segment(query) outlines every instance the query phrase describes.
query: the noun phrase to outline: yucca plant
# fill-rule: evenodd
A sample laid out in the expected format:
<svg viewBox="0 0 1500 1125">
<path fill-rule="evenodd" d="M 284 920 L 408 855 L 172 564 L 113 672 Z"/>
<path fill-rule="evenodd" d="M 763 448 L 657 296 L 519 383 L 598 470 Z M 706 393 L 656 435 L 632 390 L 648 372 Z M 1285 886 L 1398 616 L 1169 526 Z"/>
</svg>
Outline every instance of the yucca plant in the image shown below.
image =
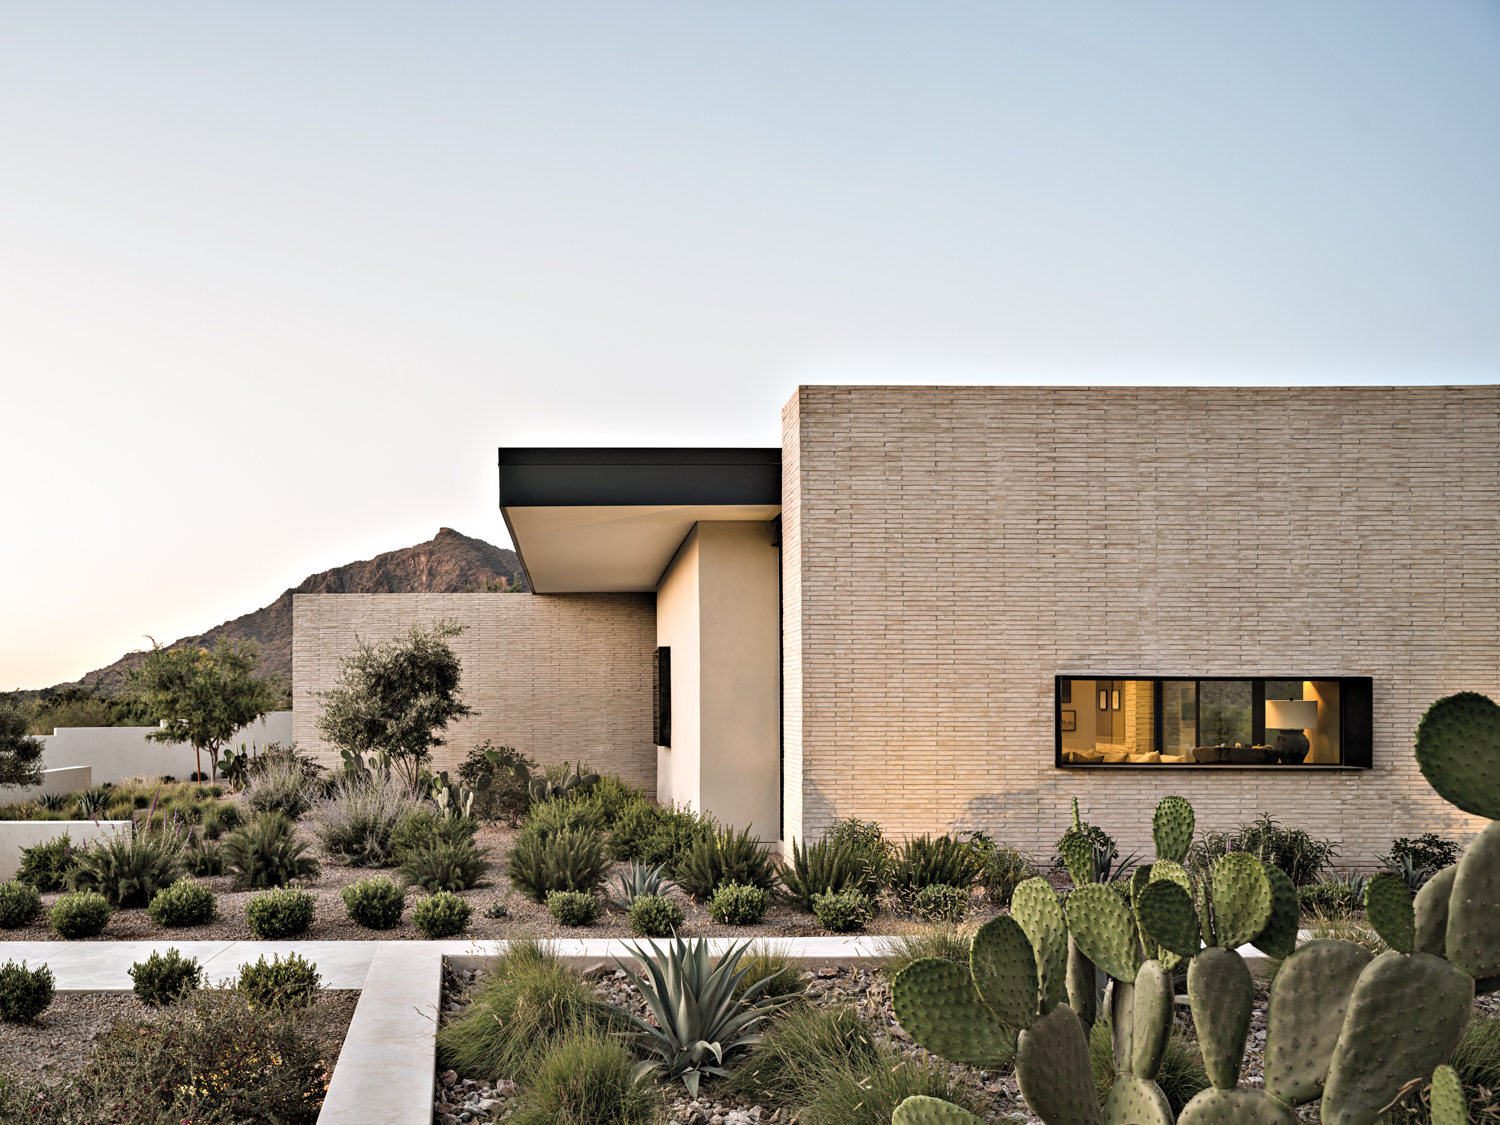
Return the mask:
<svg viewBox="0 0 1500 1125">
<path fill-rule="evenodd" d="M 811 912 L 813 896 L 828 893 L 837 893 L 863 884 L 868 863 L 866 857 L 849 846 L 827 839 L 802 847 L 792 838 L 792 863 L 783 866 L 780 875 L 791 899 L 804 911 Z"/>
<path fill-rule="evenodd" d="M 649 866 L 643 863 L 633 862 L 629 870 L 618 877 L 620 897 L 607 899 L 609 907 L 626 912 L 637 898 L 645 896 L 663 897 L 670 890 L 676 888 L 677 884 L 663 877 L 664 864 Z"/>
<path fill-rule="evenodd" d="M 722 885 L 733 882 L 769 891 L 776 885 L 777 873 L 769 848 L 756 837 L 751 837 L 749 826 L 737 832 L 731 828 L 712 833 L 694 842 L 676 875 L 680 886 L 696 900 L 705 901 Z"/>
<path fill-rule="evenodd" d="M 750 942 L 729 948 L 714 969 L 706 938 L 688 942 L 675 937 L 665 951 L 650 941 L 651 957 L 635 946 L 625 945 L 646 970 L 640 974 L 620 962 L 621 968 L 644 997 L 656 1021 L 653 1026 L 631 1011 L 611 1005 L 608 1010 L 629 1020 L 636 1029 L 632 1036 L 639 1046 L 658 1060 L 642 1064 L 642 1069 L 660 1069 L 668 1082 L 681 1078 L 692 1097 L 696 1097 L 703 1075 L 729 1076 L 728 1059 L 759 1043 L 762 1037 L 752 1029 L 790 998 L 771 999 L 762 995 L 776 978 L 770 976 L 749 987 L 738 1000 L 733 993 L 750 970 L 736 968 Z"/>
<path fill-rule="evenodd" d="M 318 873 L 319 865 L 313 858 L 304 854 L 308 847 L 307 843 L 295 841 L 293 823 L 279 813 L 264 813 L 251 824 L 238 828 L 224 837 L 219 849 L 226 873 L 233 875 L 236 886 L 242 888 L 281 887 L 296 879 L 307 878 Z"/>
</svg>

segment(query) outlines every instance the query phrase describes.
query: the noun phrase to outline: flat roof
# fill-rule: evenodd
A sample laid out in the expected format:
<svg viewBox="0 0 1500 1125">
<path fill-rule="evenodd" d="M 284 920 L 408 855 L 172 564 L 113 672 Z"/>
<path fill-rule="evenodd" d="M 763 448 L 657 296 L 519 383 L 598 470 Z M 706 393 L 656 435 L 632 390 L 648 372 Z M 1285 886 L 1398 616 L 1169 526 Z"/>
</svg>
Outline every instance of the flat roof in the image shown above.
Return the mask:
<svg viewBox="0 0 1500 1125">
<path fill-rule="evenodd" d="M 781 514 L 781 450 L 777 448 L 526 448 L 499 449 L 499 504 L 532 590 L 537 593 L 632 592 L 654 591 L 678 547 L 696 522 L 711 520 L 767 521 Z"/>
</svg>

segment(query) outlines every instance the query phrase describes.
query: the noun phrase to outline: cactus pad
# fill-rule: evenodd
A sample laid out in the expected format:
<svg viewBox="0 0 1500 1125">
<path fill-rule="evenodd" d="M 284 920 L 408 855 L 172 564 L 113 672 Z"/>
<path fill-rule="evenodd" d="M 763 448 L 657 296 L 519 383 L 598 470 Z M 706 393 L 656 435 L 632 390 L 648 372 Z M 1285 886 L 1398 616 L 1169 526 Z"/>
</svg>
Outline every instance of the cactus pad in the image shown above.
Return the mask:
<svg viewBox="0 0 1500 1125">
<path fill-rule="evenodd" d="M 1035 877 L 1019 883 L 1012 895 L 1011 915 L 1021 925 L 1032 945 L 1038 971 L 1040 1011 L 1044 1014 L 1064 999 L 1066 986 L 1067 926 L 1063 908 L 1055 891 L 1044 878 Z"/>
<path fill-rule="evenodd" d="M 1261 934 L 1270 920 L 1272 905 L 1271 884 L 1260 861 L 1247 853 L 1229 853 L 1215 862 L 1212 873 L 1212 897 L 1214 921 L 1217 929 L 1217 944 L 1231 950 L 1251 942 Z"/>
<path fill-rule="evenodd" d="M 1300 918 L 1300 905 L 1296 886 L 1282 870 L 1270 864 L 1262 864 L 1270 883 L 1272 892 L 1272 910 L 1270 919 L 1261 934 L 1252 941 L 1255 947 L 1268 956 L 1279 960 L 1287 957 L 1295 950 Z"/>
<path fill-rule="evenodd" d="M 1206 1071 L 1213 1086 L 1227 1090 L 1236 1086 L 1251 1018 L 1254 993 L 1252 978 L 1242 957 L 1232 949 L 1209 947 L 1190 960 L 1187 978 L 1188 994 Z"/>
<path fill-rule="evenodd" d="M 1153 835 L 1157 858 L 1181 864 L 1191 846 L 1195 822 L 1192 806 L 1186 799 L 1176 796 L 1168 796 L 1157 805 L 1153 818 Z"/>
<path fill-rule="evenodd" d="M 1161 1067 L 1173 1021 L 1173 983 L 1171 975 L 1163 970 L 1158 961 L 1149 960 L 1140 965 L 1135 982 L 1133 1013 L 1134 1042 L 1130 1069 L 1139 1079 L 1154 1080 Z"/>
<path fill-rule="evenodd" d="M 1093 882 L 1093 846 L 1087 835 L 1077 829 L 1069 829 L 1058 842 L 1058 849 L 1075 886 L 1080 887 Z"/>
<path fill-rule="evenodd" d="M 1169 880 L 1177 883 L 1191 893 L 1192 889 L 1192 882 L 1185 868 L 1179 863 L 1171 861 L 1158 860 L 1151 868 L 1150 882 Z"/>
<path fill-rule="evenodd" d="M 1415 945 L 1415 916 L 1411 891 L 1401 877 L 1390 871 L 1383 871 L 1368 879 L 1365 891 L 1365 903 L 1368 921 L 1390 948 L 1400 953 L 1411 953 Z"/>
<path fill-rule="evenodd" d="M 1059 1004 L 1021 1035 L 1015 1058 L 1016 1077 L 1027 1106 L 1048 1125 L 1103 1125 L 1093 1081 L 1086 1034 L 1076 1014 L 1066 1004 Z"/>
<path fill-rule="evenodd" d="M 1430 1094 L 1431 1118 L 1432 1125 L 1468 1125 L 1469 1121 L 1465 1095 L 1458 1075 L 1451 1066 L 1441 1065 L 1433 1072 Z"/>
<path fill-rule="evenodd" d="M 1115 980 L 1110 987 L 1111 1034 L 1114 1069 L 1117 1073 L 1131 1070 L 1133 1058 L 1134 1024 L 1134 984 Z"/>
<path fill-rule="evenodd" d="M 1272 987 L 1268 1012 L 1264 1071 L 1266 1092 L 1292 1107 L 1321 1098 L 1328 1070 L 1358 977 L 1373 955 L 1362 946 L 1343 940 L 1320 939 L 1307 942 L 1284 961 Z"/>
<path fill-rule="evenodd" d="M 1456 1047 L 1467 1022 L 1473 995 L 1473 979 L 1458 968 L 1430 955 L 1387 952 L 1370 961 L 1358 978 L 1332 1059 L 1321 1105 L 1323 1125 L 1373 1125 L 1407 1082 L 1427 1076 Z"/>
<path fill-rule="evenodd" d="M 1086 1029 L 1091 1029 L 1097 1016 L 1098 1003 L 1096 992 L 1096 966 L 1078 947 L 1074 937 L 1071 933 L 1068 938 L 1066 980 L 1067 1002 L 1079 1016 Z"/>
<path fill-rule="evenodd" d="M 1446 935 L 1448 923 L 1450 897 L 1458 869 L 1456 864 L 1443 869 L 1429 879 L 1418 892 L 1414 902 L 1415 924 L 1415 951 L 1446 958 Z"/>
<path fill-rule="evenodd" d="M 1466 848 L 1458 863 L 1450 897 L 1446 941 L 1447 959 L 1477 979 L 1500 975 L 1500 886 L 1495 879 L 1500 870 L 1500 823 L 1491 823 Z"/>
<path fill-rule="evenodd" d="M 1105 1125 L 1173 1125 L 1173 1115 L 1165 1094 L 1155 1081 L 1127 1073 L 1116 1074 L 1103 1111 Z"/>
<path fill-rule="evenodd" d="M 1466 692 L 1440 699 L 1430 707 L 1416 729 L 1415 752 L 1420 771 L 1441 797 L 1461 810 L 1491 820 L 1500 819 L 1500 706 L 1481 694 Z"/>
<path fill-rule="evenodd" d="M 1137 907 L 1141 927 L 1151 940 L 1175 955 L 1190 957 L 1196 954 L 1201 947 L 1198 918 L 1190 894 L 1174 881 L 1162 880 L 1148 885 L 1142 892 Z"/>
<path fill-rule="evenodd" d="M 1016 1029 L 1028 1027 L 1036 1018 L 1039 1001 L 1038 981 L 1035 957 L 1030 940 L 1018 922 L 1008 915 L 1001 915 L 984 924 L 976 933 L 971 948 L 970 965 L 974 987 L 982 1000 L 1002 1022 Z"/>
<path fill-rule="evenodd" d="M 943 1100 L 923 1095 L 914 1095 L 907 1098 L 897 1106 L 891 1117 L 892 1125 L 983 1125 L 981 1120 L 961 1107 Z"/>
<path fill-rule="evenodd" d="M 1218 1089 L 1211 1087 L 1200 1092 L 1184 1108 L 1178 1120 L 1178 1125 L 1296 1125 L 1297 1120 L 1291 1111 L 1261 1091 L 1250 1089 Z"/>
<path fill-rule="evenodd" d="M 1089 884 L 1074 891 L 1068 900 L 1066 914 L 1069 931 L 1082 953 L 1116 980 L 1134 981 L 1139 961 L 1134 922 L 1128 907 L 1111 887 L 1100 884 Z"/>
<path fill-rule="evenodd" d="M 1015 1036 L 980 999 L 968 969 L 945 959 L 923 958 L 903 969 L 892 981 L 892 1004 L 901 1027 L 923 1048 L 952 1062 L 994 1069 L 1007 1065 L 1015 1054 Z"/>
</svg>

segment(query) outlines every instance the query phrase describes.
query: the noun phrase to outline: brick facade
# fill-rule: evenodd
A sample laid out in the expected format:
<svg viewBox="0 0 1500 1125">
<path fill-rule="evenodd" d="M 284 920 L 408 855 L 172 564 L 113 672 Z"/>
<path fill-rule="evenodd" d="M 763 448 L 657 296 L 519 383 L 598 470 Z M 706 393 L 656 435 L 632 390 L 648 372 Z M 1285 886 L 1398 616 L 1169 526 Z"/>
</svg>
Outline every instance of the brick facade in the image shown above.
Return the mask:
<svg viewBox="0 0 1500 1125">
<path fill-rule="evenodd" d="M 354 650 L 356 636 L 372 640 L 395 638 L 412 625 L 453 617 L 467 629 L 451 642 L 463 661 L 465 700 L 481 714 L 451 725 L 444 746 L 434 750 L 433 769 L 453 771 L 475 744 L 486 739 L 521 749 L 544 765 L 582 759 L 598 771 L 614 773 L 655 793 L 656 751 L 652 741 L 655 628 L 654 594 L 549 595 L 453 594 L 300 594 L 294 596 L 293 673 L 295 741 L 327 764 L 338 764 L 338 754 L 322 742 L 314 725 L 320 709 L 316 694 L 333 686 L 341 658 Z"/>
<path fill-rule="evenodd" d="M 879 819 L 895 834 L 973 827 L 1043 856 L 1067 824 L 1069 797 L 1130 849 L 1149 854 L 1149 809 L 1161 796 L 1177 792 L 1194 802 L 1201 828 L 1225 829 L 1262 813 L 1341 843 L 1343 863 L 1369 863 L 1397 834 L 1472 832 L 1478 823 L 1439 801 L 1414 768 L 1414 726 L 1433 699 L 1466 688 L 1500 697 L 1500 387 L 1238 389 L 802 387 L 785 408 L 783 543 L 785 810 L 787 837 L 814 838 L 837 816 Z M 1053 767 L 1052 691 L 1054 674 L 1252 676 L 1284 674 L 1373 676 L 1375 768 L 1367 772 L 1087 772 Z"/>
</svg>

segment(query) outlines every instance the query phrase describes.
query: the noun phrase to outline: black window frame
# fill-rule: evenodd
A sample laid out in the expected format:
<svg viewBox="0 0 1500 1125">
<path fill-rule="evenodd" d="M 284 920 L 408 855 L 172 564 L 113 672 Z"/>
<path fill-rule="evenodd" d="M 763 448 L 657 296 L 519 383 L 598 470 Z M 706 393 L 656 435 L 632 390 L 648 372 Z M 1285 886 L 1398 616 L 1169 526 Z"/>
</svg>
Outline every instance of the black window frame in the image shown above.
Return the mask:
<svg viewBox="0 0 1500 1125">
<path fill-rule="evenodd" d="M 1303 673 L 1210 676 L 1191 674 L 1078 673 L 1054 676 L 1054 768 L 1073 770 L 1172 770 L 1211 771 L 1234 770 L 1327 771 L 1369 770 L 1373 768 L 1373 678 Z M 1072 680 L 1145 681 L 1153 682 L 1154 717 L 1153 745 L 1160 747 L 1163 740 L 1163 684 L 1168 681 L 1221 682 L 1250 681 L 1252 689 L 1252 737 L 1255 742 L 1264 742 L 1265 682 L 1285 680 L 1303 681 L 1316 680 L 1335 682 L 1340 685 L 1340 763 L 1306 763 L 1302 764 L 1197 762 L 1183 763 L 1084 763 L 1063 761 L 1062 715 L 1065 680 L 1069 682 L 1069 696 Z"/>
<path fill-rule="evenodd" d="M 660 646 L 656 649 L 655 660 L 655 693 L 654 708 L 655 728 L 654 733 L 656 746 L 671 749 L 671 667 L 669 646 Z"/>
</svg>

